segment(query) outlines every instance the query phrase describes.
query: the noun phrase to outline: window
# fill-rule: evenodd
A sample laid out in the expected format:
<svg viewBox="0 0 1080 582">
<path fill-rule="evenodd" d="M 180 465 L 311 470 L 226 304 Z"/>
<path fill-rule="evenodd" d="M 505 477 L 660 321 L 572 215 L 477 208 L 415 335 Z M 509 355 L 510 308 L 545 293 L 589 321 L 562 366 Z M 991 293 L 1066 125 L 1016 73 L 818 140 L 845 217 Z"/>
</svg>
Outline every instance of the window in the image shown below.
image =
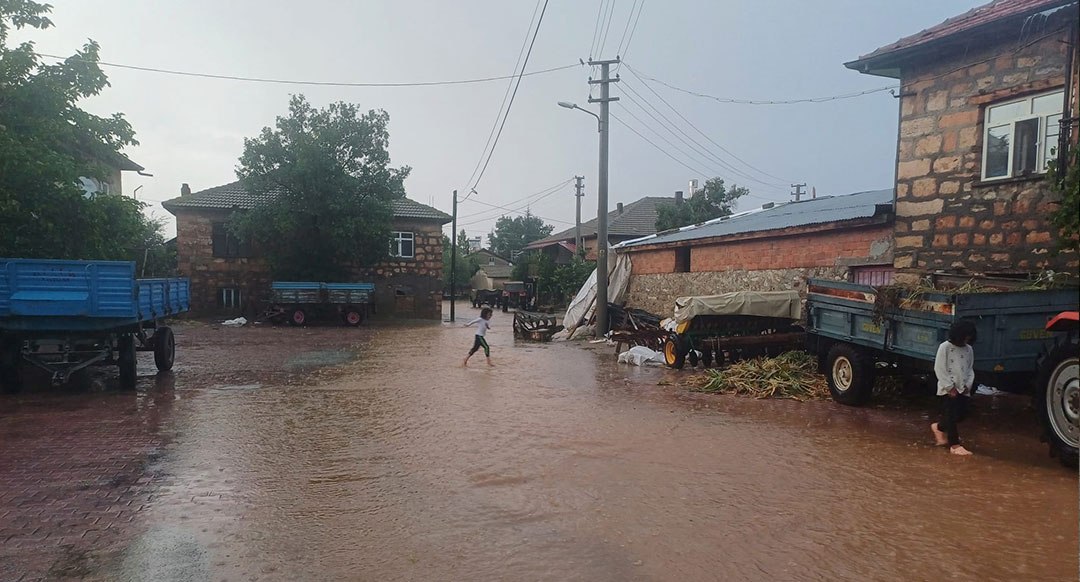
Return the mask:
<svg viewBox="0 0 1080 582">
<path fill-rule="evenodd" d="M 220 288 L 218 296 L 218 306 L 224 308 L 241 308 L 241 292 L 239 288 Z"/>
<path fill-rule="evenodd" d="M 216 258 L 241 258 L 250 256 L 250 245 L 244 240 L 242 240 L 230 232 L 225 222 L 214 222 L 212 225 L 212 255 Z"/>
<path fill-rule="evenodd" d="M 410 232 L 395 232 L 391 232 L 390 249 L 390 256 L 398 258 L 413 258 L 415 254 L 414 250 L 415 244 L 415 240 L 414 233 Z"/>
<path fill-rule="evenodd" d="M 1060 123 L 1064 102 L 1064 92 L 1061 90 L 992 106 L 986 109 L 984 121 L 984 154 L 982 178 L 988 180 L 1015 177 L 1044 172 L 1053 159 L 1060 131 Z"/>
<path fill-rule="evenodd" d="M 675 249 L 675 272 L 685 273 L 690 272 L 691 258 L 691 247 L 683 247 Z"/>
<path fill-rule="evenodd" d="M 488 260 L 488 266 L 495 266 L 496 264 L 496 259 L 493 257 L 489 257 Z"/>
<path fill-rule="evenodd" d="M 869 266 L 852 267 L 851 272 L 852 281 L 857 284 L 877 287 L 880 286 L 892 285 L 895 271 L 891 265 L 873 265 Z"/>
</svg>

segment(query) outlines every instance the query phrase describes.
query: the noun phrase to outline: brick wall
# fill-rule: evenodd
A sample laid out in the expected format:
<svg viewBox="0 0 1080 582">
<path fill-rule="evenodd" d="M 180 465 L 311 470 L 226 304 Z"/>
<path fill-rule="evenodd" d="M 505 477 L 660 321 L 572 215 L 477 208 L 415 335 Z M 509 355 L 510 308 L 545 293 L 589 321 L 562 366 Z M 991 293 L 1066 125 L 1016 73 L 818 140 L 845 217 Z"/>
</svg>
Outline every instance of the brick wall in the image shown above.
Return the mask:
<svg viewBox="0 0 1080 582">
<path fill-rule="evenodd" d="M 262 301 L 268 294 L 271 278 L 267 265 L 260 258 L 214 258 L 212 251 L 212 223 L 229 220 L 230 213 L 226 211 L 198 210 L 176 210 L 178 269 L 181 275 L 191 278 L 192 311 L 197 314 L 242 314 L 249 317 L 257 314 L 264 306 Z M 411 318 L 442 319 L 442 229 L 438 223 L 397 221 L 392 229 L 415 232 L 415 257 L 384 262 L 371 268 L 357 270 L 356 280 L 375 282 L 376 286 L 375 298 L 377 314 Z M 223 309 L 218 307 L 218 295 L 221 288 L 240 288 L 244 304 L 242 309 Z"/>
<path fill-rule="evenodd" d="M 691 250 L 691 273 L 675 273 L 675 247 L 645 249 L 631 253 L 632 267 L 627 305 L 663 315 L 670 315 L 677 297 L 691 295 L 707 295 L 745 290 L 764 291 L 792 290 L 805 291 L 804 281 L 806 277 L 847 280 L 850 266 L 870 264 L 888 264 L 892 262 L 892 226 L 888 222 L 852 228 L 836 228 L 813 230 L 808 228 L 790 229 L 782 233 L 760 233 L 737 240 L 725 239 L 715 242 L 693 246 Z"/>
<path fill-rule="evenodd" d="M 895 265 L 902 278 L 910 279 L 927 272 L 942 271 L 964 274 L 1024 274 L 1047 268 L 1076 271 L 1076 252 L 1055 253 L 1048 218 L 1057 202 L 1040 176 L 995 183 L 981 183 L 984 107 L 1001 101 L 1052 90 L 1064 86 L 1067 45 L 1061 42 L 1064 32 L 1016 51 L 1015 37 L 999 44 L 981 49 L 974 46 L 954 60 L 942 60 L 929 65 L 914 65 L 904 69 L 898 149 Z M 964 63 L 979 63 L 961 68 Z"/>
</svg>

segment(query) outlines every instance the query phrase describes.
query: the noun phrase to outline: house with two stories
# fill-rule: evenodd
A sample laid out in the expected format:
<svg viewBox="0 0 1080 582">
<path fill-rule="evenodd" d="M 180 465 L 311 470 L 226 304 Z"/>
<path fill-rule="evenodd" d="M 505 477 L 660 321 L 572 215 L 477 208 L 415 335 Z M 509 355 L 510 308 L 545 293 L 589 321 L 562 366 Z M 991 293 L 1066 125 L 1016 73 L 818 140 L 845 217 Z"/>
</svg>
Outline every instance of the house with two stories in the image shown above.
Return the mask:
<svg viewBox="0 0 1080 582">
<path fill-rule="evenodd" d="M 928 274 L 964 276 L 982 275 L 1024 278 L 1045 269 L 1078 273 L 1076 248 L 1059 248 L 1049 219 L 1061 203 L 1045 178 L 1047 169 L 1061 160 L 1077 140 L 1078 104 L 1078 2 L 1074 0 L 996 0 L 861 56 L 845 65 L 861 73 L 900 80 L 896 184 L 894 264 L 898 279 L 913 280 Z"/>
<path fill-rule="evenodd" d="M 497 290 L 502 289 L 503 284 L 511 280 L 514 264 L 508 259 L 488 249 L 481 248 L 470 254 L 467 258 L 475 260 L 479 268 L 469 281 L 470 288 L 474 290 Z"/>
<path fill-rule="evenodd" d="M 255 315 L 260 310 L 270 288 L 271 278 L 269 268 L 250 241 L 238 239 L 226 226 L 234 213 L 253 209 L 262 197 L 249 191 L 239 181 L 195 192 L 184 183 L 179 197 L 163 202 L 162 206 L 176 217 L 178 271 L 191 279 L 191 303 L 193 312 Z M 452 219 L 446 213 L 407 198 L 400 198 L 393 201 L 393 218 L 389 257 L 377 265 L 356 270 L 356 280 L 376 283 L 375 301 L 377 313 L 409 318 L 442 319 L 442 227 Z"/>
</svg>

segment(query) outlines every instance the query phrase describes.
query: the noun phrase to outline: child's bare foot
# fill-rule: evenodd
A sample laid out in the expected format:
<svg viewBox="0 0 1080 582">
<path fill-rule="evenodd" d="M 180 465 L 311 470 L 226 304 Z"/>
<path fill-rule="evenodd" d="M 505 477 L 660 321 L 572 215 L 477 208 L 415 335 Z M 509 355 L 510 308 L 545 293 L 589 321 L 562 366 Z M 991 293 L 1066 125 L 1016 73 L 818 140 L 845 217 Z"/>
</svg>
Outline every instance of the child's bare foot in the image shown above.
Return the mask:
<svg viewBox="0 0 1080 582">
<path fill-rule="evenodd" d="M 487 363 L 489 367 L 494 367 L 495 365 L 489 360 L 488 359 Z"/>
<path fill-rule="evenodd" d="M 962 456 L 970 456 L 974 454 L 961 445 L 953 445 L 950 449 L 950 453 L 955 455 Z"/>
<path fill-rule="evenodd" d="M 935 442 L 935 446 L 945 446 L 948 442 L 946 434 L 939 429 L 939 423 L 933 423 L 930 425 L 930 429 L 933 435 Z"/>
<path fill-rule="evenodd" d="M 467 357 L 463 362 L 462 367 L 467 367 L 468 359 Z"/>
</svg>

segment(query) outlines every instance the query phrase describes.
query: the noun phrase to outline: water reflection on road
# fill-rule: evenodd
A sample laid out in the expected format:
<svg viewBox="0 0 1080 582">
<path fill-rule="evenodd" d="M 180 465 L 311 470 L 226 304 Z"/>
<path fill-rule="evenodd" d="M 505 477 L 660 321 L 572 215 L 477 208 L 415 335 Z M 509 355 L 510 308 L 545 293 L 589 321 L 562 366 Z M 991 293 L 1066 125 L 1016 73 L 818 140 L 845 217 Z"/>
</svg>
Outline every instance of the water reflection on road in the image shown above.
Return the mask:
<svg viewBox="0 0 1080 582">
<path fill-rule="evenodd" d="M 1019 412 L 986 410 L 967 428 L 978 457 L 961 461 L 928 446 L 922 410 L 849 409 L 825 402 L 803 403 L 695 396 L 657 383 L 678 378 L 673 371 L 616 366 L 610 354 L 572 344 L 514 344 L 507 315 L 498 314 L 490 338 L 494 369 L 475 358 L 467 370 L 459 366 L 473 333 L 458 326 L 413 324 L 371 328 L 355 347 L 360 355 L 332 376 L 279 383 L 272 373 L 224 384 L 178 371 L 171 417 L 176 437 L 164 460 L 166 478 L 144 519 L 148 540 L 191 535 L 193 551 L 166 560 L 193 560 L 214 579 L 515 580 L 813 580 L 1070 579 L 1077 575 L 1077 477 L 1048 461 Z M 318 338 L 352 331 L 331 327 L 303 336 L 291 362 L 321 361 L 328 348 Z M 155 544 L 143 542 L 117 561 L 115 576 L 144 572 Z"/>
</svg>

